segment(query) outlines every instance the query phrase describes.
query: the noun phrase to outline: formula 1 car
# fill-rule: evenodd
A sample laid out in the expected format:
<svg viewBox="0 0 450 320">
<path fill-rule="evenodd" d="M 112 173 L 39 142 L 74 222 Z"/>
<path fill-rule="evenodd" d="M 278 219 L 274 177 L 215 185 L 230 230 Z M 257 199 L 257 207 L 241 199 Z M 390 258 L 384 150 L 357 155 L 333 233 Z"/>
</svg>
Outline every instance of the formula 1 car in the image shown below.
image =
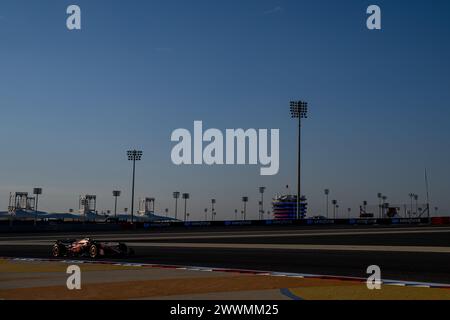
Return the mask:
<svg viewBox="0 0 450 320">
<path fill-rule="evenodd" d="M 120 242 L 99 242 L 87 237 L 82 239 L 75 239 L 57 240 L 53 246 L 52 251 L 52 256 L 56 258 L 65 256 L 76 257 L 89 257 L 94 259 L 100 256 L 126 256 L 133 255 L 134 251 L 125 244 Z"/>
</svg>

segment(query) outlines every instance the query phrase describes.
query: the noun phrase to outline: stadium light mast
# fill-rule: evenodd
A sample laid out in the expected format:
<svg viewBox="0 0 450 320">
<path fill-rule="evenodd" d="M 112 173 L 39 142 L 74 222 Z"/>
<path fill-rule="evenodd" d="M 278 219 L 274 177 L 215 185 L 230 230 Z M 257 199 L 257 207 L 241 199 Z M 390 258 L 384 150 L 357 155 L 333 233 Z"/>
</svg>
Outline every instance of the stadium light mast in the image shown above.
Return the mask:
<svg viewBox="0 0 450 320">
<path fill-rule="evenodd" d="M 183 193 L 182 195 L 182 199 L 183 198 L 185 203 L 184 206 L 184 220 L 186 223 L 187 219 L 187 201 L 190 197 L 189 193 Z"/>
<path fill-rule="evenodd" d="M 419 196 L 416 194 L 414 194 L 414 199 L 416 203 L 416 215 L 418 215 L 418 200 Z"/>
<path fill-rule="evenodd" d="M 215 209 L 216 199 L 211 199 L 211 211 L 212 219 L 214 222 Z"/>
<path fill-rule="evenodd" d="M 326 216 L 328 220 L 329 217 L 329 196 L 330 190 L 325 188 L 324 193 L 326 197 Z"/>
<path fill-rule="evenodd" d="M 245 197 L 242 197 L 243 204 L 244 206 L 243 205 L 243 210 L 244 222 L 246 219 L 246 204 L 248 201 L 249 200 L 247 196 L 243 196 Z"/>
<path fill-rule="evenodd" d="M 377 197 L 379 200 L 378 212 L 378 216 L 379 220 L 381 218 L 382 202 L 382 197 L 383 197 L 382 193 L 378 193 L 377 196 Z"/>
<path fill-rule="evenodd" d="M 128 152 L 127 150 L 128 159 L 129 161 L 133 161 L 133 167 L 132 186 L 132 194 L 131 213 L 131 223 L 133 223 L 134 207 L 134 200 L 135 180 L 135 165 L 136 161 L 140 161 L 142 157 L 143 152 L 138 150 L 129 150 Z"/>
<path fill-rule="evenodd" d="M 335 220 L 336 218 L 336 212 L 337 204 L 337 200 L 332 200 L 333 208 L 333 214 Z"/>
<path fill-rule="evenodd" d="M 386 206 L 385 207 L 386 201 L 388 198 L 388 197 L 384 195 L 381 197 L 382 201 L 382 209 L 381 214 L 382 212 L 382 217 L 380 217 L 384 219 Z"/>
<path fill-rule="evenodd" d="M 176 191 L 177 192 L 173 192 L 173 197 L 175 200 L 175 219 L 177 219 L 177 205 L 178 199 L 180 196 L 180 192 Z"/>
<path fill-rule="evenodd" d="M 42 188 L 38 187 L 33 189 L 33 193 L 36 197 L 35 208 L 35 213 L 34 226 L 38 225 L 37 224 L 38 205 L 39 195 L 43 194 L 42 193 Z"/>
<path fill-rule="evenodd" d="M 300 217 L 301 187 L 301 119 L 307 118 L 308 104 L 302 101 L 290 101 L 290 108 L 291 118 L 298 119 L 298 148 L 297 179 L 297 202 L 296 215 L 297 221 Z"/>
<path fill-rule="evenodd" d="M 121 191 L 117 190 L 113 190 L 115 191 L 112 191 L 113 196 L 115 199 L 114 213 L 114 217 L 117 218 L 117 198 L 121 195 Z"/>
<path fill-rule="evenodd" d="M 415 194 L 411 193 L 409 195 L 411 202 L 410 211 L 408 212 L 410 212 L 409 216 L 411 219 L 411 215 L 413 214 L 413 203 L 414 195 Z"/>
<path fill-rule="evenodd" d="M 259 191 L 261 195 L 260 208 L 260 220 L 264 219 L 264 193 L 266 189 L 266 187 L 259 187 Z"/>
</svg>

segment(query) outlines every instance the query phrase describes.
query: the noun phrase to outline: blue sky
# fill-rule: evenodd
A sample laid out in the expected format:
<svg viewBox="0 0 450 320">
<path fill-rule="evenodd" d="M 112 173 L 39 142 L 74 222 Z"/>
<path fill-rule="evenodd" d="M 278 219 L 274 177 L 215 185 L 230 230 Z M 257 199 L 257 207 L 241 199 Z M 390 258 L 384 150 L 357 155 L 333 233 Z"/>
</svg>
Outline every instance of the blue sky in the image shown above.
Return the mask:
<svg viewBox="0 0 450 320">
<path fill-rule="evenodd" d="M 274 1 L 121 1 L 3 0 L 0 4 L 0 148 L 3 154 L 0 170 L 0 209 L 6 209 L 9 191 L 31 191 L 33 186 L 43 186 L 40 208 L 55 211 L 77 208 L 78 194 L 97 193 L 100 209 L 112 209 L 111 190 L 118 188 L 124 191 L 118 206 L 130 207 L 130 185 L 131 167 L 126 158 L 125 150 L 135 147 L 144 150 L 143 160 L 138 164 L 137 195 L 157 197 L 156 209 L 173 208 L 172 191 L 191 192 L 188 210 L 193 218 L 201 218 L 210 198 L 216 198 L 219 218 L 232 217 L 235 208 L 241 208 L 240 196 L 250 196 L 249 215 L 256 218 L 259 185 L 267 186 L 266 199 L 296 183 L 295 123 L 289 118 L 289 100 L 304 99 L 310 103 L 310 117 L 303 126 L 303 190 L 309 199 L 312 214 L 321 213 L 325 208 L 323 188 L 331 188 L 331 198 L 338 199 L 342 208 L 352 207 L 354 214 L 364 199 L 375 205 L 377 191 L 386 194 L 391 203 L 408 203 L 408 193 L 413 192 L 425 197 L 424 169 L 428 167 L 432 205 L 440 207 L 442 215 L 450 211 L 448 192 L 450 188 L 450 125 L 450 42 L 450 3 L 446 1 Z M 202 120 L 206 128 L 280 128 L 280 173 L 273 177 L 261 177 L 256 166 L 174 167 L 170 158 L 172 131 L 178 128 L 192 129 L 194 120 Z M 67 7 L 77 3 L 82 9 L 82 31 L 68 31 L 65 24 Z M 369 31 L 366 27 L 366 7 L 377 3 L 382 9 L 382 31 Z"/>
</svg>

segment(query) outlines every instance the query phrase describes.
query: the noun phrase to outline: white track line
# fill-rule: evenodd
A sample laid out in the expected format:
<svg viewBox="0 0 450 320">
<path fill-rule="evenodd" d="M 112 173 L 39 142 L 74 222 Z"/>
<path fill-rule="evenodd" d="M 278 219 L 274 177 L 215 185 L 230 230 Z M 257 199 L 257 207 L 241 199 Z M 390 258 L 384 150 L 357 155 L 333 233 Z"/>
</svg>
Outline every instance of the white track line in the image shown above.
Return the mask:
<svg viewBox="0 0 450 320">
<path fill-rule="evenodd" d="M 278 272 L 255 270 L 205 267 L 174 265 L 152 264 L 123 262 L 121 263 L 109 261 L 100 261 L 102 262 L 79 260 L 61 260 L 49 259 L 27 258 L 8 258 L 0 257 L 0 259 L 6 260 L 19 261 L 55 262 L 70 264 L 103 264 L 138 267 L 145 268 L 168 268 L 176 270 L 198 271 L 217 272 L 228 272 L 249 274 L 271 276 L 282 276 L 296 278 L 330 279 L 348 281 L 354 281 L 365 282 L 366 278 L 352 277 L 346 276 L 326 275 L 308 274 L 298 273 Z M 448 284 L 431 283 L 384 279 L 380 281 L 382 285 L 400 286 L 409 287 L 438 288 L 450 289 L 450 285 Z"/>
<path fill-rule="evenodd" d="M 441 253 L 446 254 L 450 253 L 450 247 L 422 246 L 400 246 L 378 245 L 329 245 L 307 244 L 254 244 L 250 243 L 246 244 L 236 243 L 179 243 L 171 242 L 167 243 L 153 242 L 134 242 L 128 244 L 132 247 L 165 248 L 175 248 L 224 249 L 258 249 L 281 250 L 303 250 L 326 251 L 354 251 L 377 252 L 399 252 L 422 253 Z M 54 242 L 50 241 L 37 241 L 33 242 L 27 241 L 6 241 L 0 242 L 0 246 L 28 246 L 32 247 L 37 246 L 46 246 L 50 247 Z"/>
<path fill-rule="evenodd" d="M 284 250 L 310 250 L 333 251 L 349 251 L 394 252 L 404 252 L 427 253 L 450 253 L 450 247 L 412 246 L 389 246 L 367 245 L 319 245 L 297 244 L 239 244 L 217 243 L 132 243 L 131 246 L 136 247 L 158 247 L 181 248 L 204 248 L 227 249 L 261 249 Z"/>
</svg>

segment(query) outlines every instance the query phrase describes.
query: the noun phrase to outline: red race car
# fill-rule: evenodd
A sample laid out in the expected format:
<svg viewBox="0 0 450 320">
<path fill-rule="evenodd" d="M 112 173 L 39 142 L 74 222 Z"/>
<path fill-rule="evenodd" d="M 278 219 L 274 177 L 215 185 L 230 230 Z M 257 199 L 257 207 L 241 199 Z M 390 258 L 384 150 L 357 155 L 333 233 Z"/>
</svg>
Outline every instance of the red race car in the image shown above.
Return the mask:
<svg viewBox="0 0 450 320">
<path fill-rule="evenodd" d="M 57 240 L 53 246 L 52 251 L 52 257 L 62 257 L 66 256 L 73 257 L 89 257 L 94 259 L 100 256 L 126 256 L 133 255 L 134 251 L 125 244 L 120 242 L 99 242 L 88 237 L 80 240 L 78 239 Z"/>
</svg>

